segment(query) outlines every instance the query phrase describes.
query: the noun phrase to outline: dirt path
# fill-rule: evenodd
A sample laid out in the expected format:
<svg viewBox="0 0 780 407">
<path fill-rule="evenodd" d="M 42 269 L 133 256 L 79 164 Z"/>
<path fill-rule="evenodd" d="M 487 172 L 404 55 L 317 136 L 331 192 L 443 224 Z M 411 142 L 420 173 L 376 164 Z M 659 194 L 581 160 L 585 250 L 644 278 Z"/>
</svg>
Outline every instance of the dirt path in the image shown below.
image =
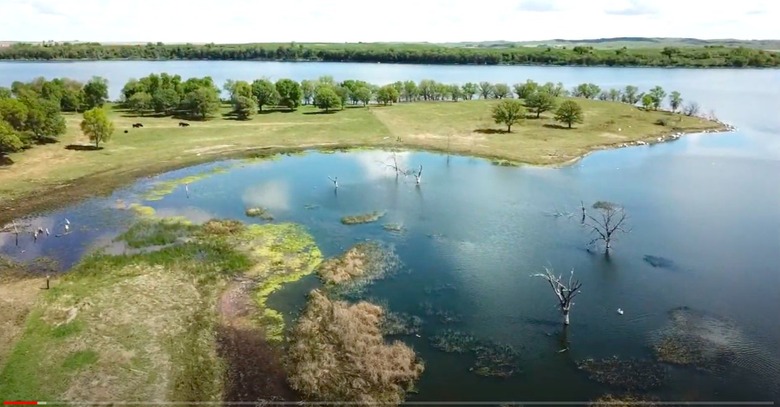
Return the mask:
<svg viewBox="0 0 780 407">
<path fill-rule="evenodd" d="M 229 285 L 220 297 L 217 304 L 220 321 L 218 328 L 218 352 L 226 363 L 224 401 L 239 402 L 266 400 L 297 400 L 295 393 L 289 388 L 281 361 L 279 349 L 265 341 L 265 332 L 251 318 L 260 314 L 251 296 L 255 282 L 248 279 L 238 279 Z"/>
</svg>

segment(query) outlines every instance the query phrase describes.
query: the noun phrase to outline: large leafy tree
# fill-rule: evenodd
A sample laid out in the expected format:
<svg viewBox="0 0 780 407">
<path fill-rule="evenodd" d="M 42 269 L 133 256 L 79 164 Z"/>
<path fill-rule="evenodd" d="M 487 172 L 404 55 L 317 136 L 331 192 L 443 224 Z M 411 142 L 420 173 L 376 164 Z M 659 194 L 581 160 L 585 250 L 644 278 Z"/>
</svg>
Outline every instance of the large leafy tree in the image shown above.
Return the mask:
<svg viewBox="0 0 780 407">
<path fill-rule="evenodd" d="M 662 104 L 665 97 L 666 97 L 666 93 L 663 88 L 659 86 L 656 86 L 649 90 L 649 94 L 652 98 L 653 103 L 652 104 L 654 110 L 658 110 Z"/>
<path fill-rule="evenodd" d="M 359 102 L 363 103 L 364 106 L 367 106 L 373 98 L 373 92 L 369 87 L 365 86 L 360 86 L 354 91 L 354 95 Z"/>
<path fill-rule="evenodd" d="M 556 111 L 555 116 L 555 120 L 567 124 L 570 129 L 574 123 L 584 123 L 584 113 L 582 108 L 577 102 L 570 100 L 566 101 L 562 102 Z"/>
<path fill-rule="evenodd" d="M 152 106 L 155 112 L 159 113 L 170 114 L 178 107 L 181 101 L 181 97 L 177 91 L 171 88 L 163 88 L 158 90 L 152 94 Z"/>
<path fill-rule="evenodd" d="M 84 103 L 87 109 L 91 109 L 97 107 L 102 107 L 108 99 L 108 81 L 104 78 L 96 76 L 85 84 L 83 89 L 84 93 Z"/>
<path fill-rule="evenodd" d="M 376 98 L 378 102 L 384 105 L 392 104 L 393 102 L 397 101 L 400 96 L 397 90 L 394 86 L 390 85 L 385 85 L 380 88 L 377 93 Z"/>
<path fill-rule="evenodd" d="M 538 91 L 528 96 L 525 100 L 525 104 L 532 112 L 536 113 L 536 117 L 539 118 L 541 113 L 555 109 L 555 98 L 551 94 L 542 91 Z"/>
<path fill-rule="evenodd" d="M 525 99 L 539 90 L 539 84 L 529 78 L 526 82 L 513 85 L 514 91 L 517 95 L 517 97 L 521 99 Z"/>
<path fill-rule="evenodd" d="M 95 143 L 96 148 L 99 148 L 99 143 L 109 141 L 114 131 L 114 123 L 109 118 L 104 108 L 93 108 L 83 113 L 83 119 L 80 125 L 82 131 L 91 141 Z"/>
<path fill-rule="evenodd" d="M 252 118 L 256 114 L 258 110 L 258 106 L 256 102 L 253 97 L 249 97 L 241 95 L 234 97 L 231 101 L 233 105 L 233 112 L 239 120 L 247 120 Z"/>
<path fill-rule="evenodd" d="M 590 99 L 596 98 L 601 92 L 600 87 L 592 83 L 583 83 L 575 87 L 573 91 L 573 95 L 577 97 L 582 97 Z"/>
<path fill-rule="evenodd" d="M 284 106 L 291 110 L 295 110 L 300 106 L 303 95 L 301 87 L 299 83 L 290 79 L 284 78 L 286 79 L 281 79 L 276 82 L 275 86 L 280 98 L 280 105 Z"/>
<path fill-rule="evenodd" d="M 622 102 L 633 105 L 640 101 L 641 97 L 639 93 L 639 89 L 635 86 L 631 85 L 627 85 L 624 90 L 622 97 Z"/>
<path fill-rule="evenodd" d="M 22 101 L 27 107 L 28 114 L 25 123 L 25 130 L 30 132 L 34 139 L 41 141 L 64 134 L 66 130 L 66 125 L 63 117 L 60 112 L 60 107 L 56 102 L 45 99 L 32 97 L 25 97 Z"/>
<path fill-rule="evenodd" d="M 494 86 L 489 82 L 484 81 L 479 83 L 479 92 L 482 99 L 487 99 L 491 97 L 494 93 Z"/>
<path fill-rule="evenodd" d="M 13 94 L 12 93 L 10 89 L 5 87 L 0 87 L 0 100 L 3 99 L 7 99 L 11 98 Z"/>
<path fill-rule="evenodd" d="M 21 131 L 25 130 L 25 127 L 28 116 L 28 107 L 21 101 L 16 99 L 10 98 L 8 99 L 0 99 L 0 120 L 4 120 L 8 124 L 16 131 Z"/>
<path fill-rule="evenodd" d="M 315 81 L 309 80 L 301 80 L 301 88 L 303 95 L 303 102 L 305 105 L 313 102 L 314 93 L 316 85 Z M 254 82 L 253 87 L 254 89 Z"/>
<path fill-rule="evenodd" d="M 0 155 L 20 150 L 23 146 L 23 144 L 19 137 L 18 132 L 8 123 L 0 119 Z"/>
<path fill-rule="evenodd" d="M 479 90 L 478 85 L 472 82 L 468 82 L 463 85 L 462 86 L 463 95 L 464 99 L 466 99 L 470 100 L 477 94 Z"/>
<path fill-rule="evenodd" d="M 314 103 L 317 107 L 326 111 L 327 112 L 333 109 L 338 108 L 342 106 L 342 101 L 340 96 L 335 91 L 333 86 L 325 85 L 319 85 L 315 91 L 314 99 Z"/>
<path fill-rule="evenodd" d="M 503 83 L 498 83 L 494 85 L 493 90 L 493 96 L 498 99 L 503 99 L 507 97 L 511 97 L 512 93 L 509 86 L 507 84 Z"/>
<path fill-rule="evenodd" d="M 254 80 L 251 86 L 253 96 L 257 102 L 258 108 L 262 111 L 263 106 L 274 106 L 279 105 L 280 97 L 276 87 L 270 80 L 263 79 Z"/>
<path fill-rule="evenodd" d="M 492 110 L 492 117 L 497 124 L 503 124 L 507 126 L 507 132 L 510 132 L 513 125 L 521 122 L 525 115 L 525 110 L 522 104 L 519 100 L 510 99 L 504 100 L 495 105 Z"/>
<path fill-rule="evenodd" d="M 183 104 L 186 110 L 191 116 L 198 117 L 204 120 L 209 116 L 214 114 L 219 110 L 220 102 L 217 88 L 209 86 L 202 86 L 186 94 L 185 99 Z"/>
<path fill-rule="evenodd" d="M 127 107 L 137 114 L 143 115 L 144 113 L 152 108 L 152 96 L 145 92 L 137 92 L 132 95 L 127 102 Z"/>
</svg>

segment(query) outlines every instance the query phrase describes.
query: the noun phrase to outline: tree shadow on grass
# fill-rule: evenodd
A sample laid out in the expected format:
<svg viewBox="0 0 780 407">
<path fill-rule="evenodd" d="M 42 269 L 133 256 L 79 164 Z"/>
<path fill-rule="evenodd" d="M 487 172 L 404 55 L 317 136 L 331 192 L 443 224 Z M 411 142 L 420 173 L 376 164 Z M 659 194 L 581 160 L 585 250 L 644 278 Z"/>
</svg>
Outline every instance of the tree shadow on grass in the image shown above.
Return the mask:
<svg viewBox="0 0 780 407">
<path fill-rule="evenodd" d="M 57 138 L 52 137 L 42 136 L 43 137 L 37 138 L 34 141 L 36 145 L 40 145 L 53 144 L 58 142 Z"/>
<path fill-rule="evenodd" d="M 553 124 L 547 123 L 548 124 L 543 124 L 543 127 L 547 128 L 560 129 L 569 130 L 574 129 L 574 127 L 570 128 L 567 126 L 565 126 L 557 124 Z"/>
<path fill-rule="evenodd" d="M 65 149 L 69 150 L 78 151 L 96 151 L 101 150 L 104 148 L 102 147 L 97 147 L 93 145 L 84 145 L 70 144 L 65 147 Z"/>
<path fill-rule="evenodd" d="M 364 109 L 368 106 L 358 105 L 348 105 L 350 106 L 345 106 L 346 109 Z"/>
<path fill-rule="evenodd" d="M 149 118 L 162 118 L 170 116 L 169 114 L 163 113 L 146 113 L 142 115 L 139 114 L 126 111 L 122 111 L 124 112 L 120 114 L 120 117 L 127 118 L 136 118 L 140 119 Z"/>
<path fill-rule="evenodd" d="M 9 166 L 13 164 L 14 162 L 11 158 L 3 155 L 0 155 L 0 167 L 5 166 Z"/>
<path fill-rule="evenodd" d="M 305 112 L 302 114 L 307 115 L 319 115 L 330 114 L 334 114 L 338 112 L 338 110 L 333 110 L 327 111 L 321 110 L 323 111 L 309 112 Z"/>
<path fill-rule="evenodd" d="M 473 130 L 475 133 L 486 134 L 505 134 L 509 133 L 506 130 L 502 129 L 482 128 L 481 128 Z"/>
</svg>

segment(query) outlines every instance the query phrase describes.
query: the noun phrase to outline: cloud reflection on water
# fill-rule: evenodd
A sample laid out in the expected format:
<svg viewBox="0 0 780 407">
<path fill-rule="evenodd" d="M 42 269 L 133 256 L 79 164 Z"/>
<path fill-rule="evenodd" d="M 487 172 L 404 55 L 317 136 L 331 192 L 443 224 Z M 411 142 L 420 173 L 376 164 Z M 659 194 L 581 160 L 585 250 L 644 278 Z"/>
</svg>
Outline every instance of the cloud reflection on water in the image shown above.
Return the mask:
<svg viewBox="0 0 780 407">
<path fill-rule="evenodd" d="M 275 180 L 252 186 L 246 188 L 242 196 L 242 201 L 248 208 L 255 207 L 263 207 L 270 210 L 289 210 L 290 206 L 290 187 L 287 181 L 281 180 Z"/>
</svg>

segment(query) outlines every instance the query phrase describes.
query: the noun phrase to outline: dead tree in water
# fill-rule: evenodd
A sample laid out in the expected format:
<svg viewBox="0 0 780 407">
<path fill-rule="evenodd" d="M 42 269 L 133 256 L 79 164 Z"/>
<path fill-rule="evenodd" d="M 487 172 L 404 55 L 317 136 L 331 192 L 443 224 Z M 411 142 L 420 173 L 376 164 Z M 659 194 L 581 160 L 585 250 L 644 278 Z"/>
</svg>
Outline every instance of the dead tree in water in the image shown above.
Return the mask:
<svg viewBox="0 0 780 407">
<path fill-rule="evenodd" d="M 623 207 L 616 204 L 604 201 L 598 201 L 591 207 L 599 211 L 598 218 L 588 214 L 587 219 L 584 223 L 585 226 L 591 229 L 591 233 L 597 235 L 588 243 L 591 245 L 599 241 L 603 241 L 605 248 L 605 255 L 609 255 L 612 243 L 618 232 L 623 233 L 627 233 L 630 231 L 623 228 L 627 219 L 627 215 Z"/>
<path fill-rule="evenodd" d="M 574 270 L 572 269 L 568 282 L 562 282 L 562 274 L 556 277 L 550 269 L 546 268 L 544 274 L 539 273 L 531 276 L 534 277 L 540 277 L 548 281 L 559 302 L 560 309 L 564 319 L 563 324 L 568 327 L 570 320 L 569 318 L 571 306 L 573 305 L 573 298 L 580 293 L 580 289 L 582 285 L 581 281 L 573 279 Z"/>
<path fill-rule="evenodd" d="M 416 181 L 416 185 L 420 185 L 421 179 L 422 170 L 422 166 L 421 164 L 419 170 L 416 174 L 415 172 L 414 174 Z"/>
</svg>

